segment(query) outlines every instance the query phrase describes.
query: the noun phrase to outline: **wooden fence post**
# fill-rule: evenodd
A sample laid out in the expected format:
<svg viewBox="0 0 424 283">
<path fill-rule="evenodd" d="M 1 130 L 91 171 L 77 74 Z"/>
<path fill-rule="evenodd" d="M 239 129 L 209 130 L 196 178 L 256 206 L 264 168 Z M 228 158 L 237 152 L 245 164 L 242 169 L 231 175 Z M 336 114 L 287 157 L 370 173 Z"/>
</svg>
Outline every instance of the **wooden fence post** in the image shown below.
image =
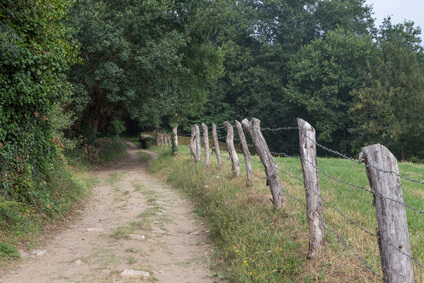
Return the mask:
<svg viewBox="0 0 424 283">
<path fill-rule="evenodd" d="M 272 201 L 277 210 L 281 209 L 284 205 L 284 197 L 281 184 L 278 173 L 277 167 L 275 161 L 270 152 L 266 142 L 261 132 L 260 125 L 260 120 L 253 118 L 250 122 L 246 119 L 242 120 L 242 125 L 248 130 L 252 138 L 255 147 L 265 168 L 265 171 L 267 175 L 267 183 L 270 187 L 270 189 L 272 196 Z"/>
<path fill-rule="evenodd" d="M 167 134 L 165 137 L 167 146 L 167 148 L 171 149 L 171 139 L 170 135 Z"/>
<path fill-rule="evenodd" d="M 208 132 L 208 128 L 206 124 L 202 123 L 201 125 L 202 127 L 204 140 L 205 156 L 205 162 L 206 166 L 209 166 L 210 162 L 209 142 Z"/>
<path fill-rule="evenodd" d="M 234 145 L 234 140 L 233 142 L 234 137 L 234 133 L 232 125 L 227 121 L 225 121 L 224 124 L 227 129 L 227 135 L 226 142 L 229 154 L 232 161 L 232 168 L 234 177 L 240 177 L 241 175 L 239 162 L 237 154 Z"/>
<path fill-rule="evenodd" d="M 162 148 L 164 145 L 164 136 L 162 132 L 160 135 L 161 144 L 160 147 Z"/>
<path fill-rule="evenodd" d="M 172 153 L 174 156 L 178 155 L 178 126 L 179 125 L 175 124 L 170 125 L 173 126 L 172 133 Z"/>
<path fill-rule="evenodd" d="M 200 130 L 198 125 L 196 124 L 195 123 L 196 137 L 195 141 L 196 143 L 196 151 L 197 161 L 200 162 L 201 160 L 201 145 Z"/>
<path fill-rule="evenodd" d="M 217 158 L 218 166 L 220 169 L 222 166 L 222 160 L 221 158 L 219 145 L 217 131 L 216 124 L 214 123 L 212 123 L 212 131 L 214 146 L 214 150 L 216 154 Z"/>
<path fill-rule="evenodd" d="M 239 121 L 236 120 L 235 123 L 241 143 L 246 167 L 246 173 L 247 177 L 246 186 L 252 186 L 253 184 L 252 171 L 249 148 L 248 147 L 245 136 L 243 131 L 242 126 Z"/>
<path fill-rule="evenodd" d="M 306 198 L 307 217 L 309 226 L 309 247 L 308 258 L 313 258 L 323 252 L 325 247 L 325 239 L 324 237 L 325 233 L 322 220 L 323 218 L 323 209 L 320 196 L 320 189 L 318 169 L 317 165 L 316 138 L 315 129 L 307 122 L 302 119 L 298 118 L 297 121 L 299 129 L 299 143 L 300 155 L 303 172 L 305 188 Z"/>
<path fill-rule="evenodd" d="M 191 136 L 189 146 L 190 150 L 195 162 L 197 162 L 196 152 L 197 152 L 196 134 L 196 129 L 194 124 L 192 124 L 191 127 Z"/>
<path fill-rule="evenodd" d="M 374 202 L 376 209 L 376 214 L 378 225 L 377 232 L 383 276 L 383 280 L 387 282 L 414 282 L 413 260 L 404 254 L 412 256 L 407 221 L 405 206 L 400 204 L 404 202 L 402 190 L 398 170 L 397 160 L 387 148 L 380 144 L 376 144 L 362 148 L 359 158 L 365 162 L 367 174 L 371 188 L 374 193 Z M 394 247 L 398 248 L 400 251 L 396 250 Z"/>
</svg>

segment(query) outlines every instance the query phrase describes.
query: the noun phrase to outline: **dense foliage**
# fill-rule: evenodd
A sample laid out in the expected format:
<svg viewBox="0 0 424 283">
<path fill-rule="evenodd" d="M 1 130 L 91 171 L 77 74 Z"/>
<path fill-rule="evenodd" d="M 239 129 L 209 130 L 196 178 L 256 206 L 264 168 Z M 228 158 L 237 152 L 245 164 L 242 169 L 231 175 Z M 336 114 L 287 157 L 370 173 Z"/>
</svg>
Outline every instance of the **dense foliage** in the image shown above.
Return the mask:
<svg viewBox="0 0 424 283">
<path fill-rule="evenodd" d="M 74 125 L 75 134 L 85 136 L 93 139 L 98 136 L 113 136 L 123 131 L 123 117 L 129 117 L 137 121 L 143 126 L 156 128 L 183 119 L 190 113 L 198 113 L 205 99 L 206 88 L 222 71 L 221 56 L 219 50 L 208 42 L 208 36 L 214 27 L 207 24 L 213 12 L 211 1 L 120 1 L 78 0 L 69 15 L 69 23 L 78 30 L 75 36 L 82 45 L 84 64 L 75 66 L 70 74 L 76 90 L 74 97 L 73 111 L 77 114 L 77 121 Z"/>
<path fill-rule="evenodd" d="M 77 45 L 69 36 L 69 29 L 59 21 L 66 13 L 71 2 L 64 0 L 36 1 L 32 0 L 15 1 L 11 0 L 3 0 L 0 6 L 0 119 L 0 158 L 1 198 L 11 199 L 21 201 L 35 202 L 42 196 L 48 193 L 48 184 L 52 173 L 56 168 L 58 155 L 62 146 L 59 129 L 66 123 L 66 119 L 61 112 L 61 107 L 71 97 L 72 89 L 67 80 L 66 72 L 70 65 L 77 61 Z"/>
</svg>

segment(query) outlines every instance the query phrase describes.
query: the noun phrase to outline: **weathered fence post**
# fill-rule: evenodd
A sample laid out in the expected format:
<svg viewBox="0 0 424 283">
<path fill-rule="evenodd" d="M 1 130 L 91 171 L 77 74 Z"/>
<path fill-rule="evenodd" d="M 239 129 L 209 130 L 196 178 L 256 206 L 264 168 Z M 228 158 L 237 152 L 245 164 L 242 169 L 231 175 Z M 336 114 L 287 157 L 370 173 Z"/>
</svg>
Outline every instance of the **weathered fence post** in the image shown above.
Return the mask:
<svg viewBox="0 0 424 283">
<path fill-rule="evenodd" d="M 196 129 L 194 124 L 192 124 L 191 127 L 191 136 L 189 146 L 190 151 L 193 157 L 195 162 L 197 162 L 197 158 L 196 156 L 197 148 L 196 150 L 197 145 L 196 140 Z"/>
<path fill-rule="evenodd" d="M 201 160 L 201 145 L 200 130 L 198 125 L 196 124 L 195 123 L 196 137 L 195 141 L 196 143 L 196 151 L 197 161 L 200 162 Z"/>
<path fill-rule="evenodd" d="M 232 168 L 234 177 L 240 177 L 241 175 L 239 162 L 237 154 L 234 145 L 234 140 L 233 142 L 234 137 L 234 133 L 232 125 L 227 121 L 225 121 L 224 124 L 227 129 L 227 135 L 226 142 L 229 154 L 232 161 Z"/>
<path fill-rule="evenodd" d="M 300 155 L 303 172 L 305 188 L 306 198 L 307 217 L 309 226 L 309 247 L 308 258 L 313 258 L 323 252 L 325 247 L 324 228 L 322 220 L 323 218 L 323 209 L 320 197 L 320 189 L 318 169 L 317 165 L 316 138 L 315 129 L 307 122 L 299 118 L 297 120 L 299 131 L 299 143 Z"/>
<path fill-rule="evenodd" d="M 380 144 L 376 144 L 362 148 L 359 158 L 365 162 L 367 174 L 371 188 L 374 193 L 374 202 L 376 209 L 376 214 L 378 225 L 377 232 L 383 278 L 387 282 L 414 282 L 413 260 L 404 254 L 412 256 L 405 207 L 400 203 L 404 203 L 402 190 L 398 170 L 397 160 L 387 148 Z M 398 248 L 402 253 L 395 249 L 394 247 Z"/>
<path fill-rule="evenodd" d="M 160 135 L 161 145 L 160 144 L 161 149 L 164 145 L 166 146 L 164 143 L 164 136 L 162 132 Z"/>
<path fill-rule="evenodd" d="M 166 137 L 167 148 L 171 149 L 171 138 L 169 134 L 168 134 L 164 137 Z"/>
<path fill-rule="evenodd" d="M 169 140 L 168 142 L 168 137 L 165 133 L 164 138 L 164 142 L 165 148 L 168 148 L 169 144 L 168 145 Z"/>
<path fill-rule="evenodd" d="M 255 147 L 265 168 L 267 176 L 267 184 L 269 184 L 273 203 L 276 209 L 281 209 L 284 204 L 284 197 L 281 184 L 279 177 L 276 163 L 270 152 L 266 142 L 261 132 L 260 125 L 260 120 L 253 118 L 250 122 L 246 119 L 242 120 L 242 125 L 248 130 L 252 138 Z"/>
<path fill-rule="evenodd" d="M 216 154 L 217 158 L 218 166 L 220 169 L 222 166 L 222 160 L 221 158 L 219 145 L 217 131 L 216 124 L 214 123 L 212 123 L 212 131 L 214 146 L 214 150 Z"/>
<path fill-rule="evenodd" d="M 171 137 L 172 143 L 172 153 L 174 156 L 178 155 L 178 125 L 176 124 L 171 124 L 172 130 L 172 139 Z"/>
<path fill-rule="evenodd" d="M 201 125 L 202 127 L 204 140 L 205 156 L 205 162 L 206 166 L 209 166 L 210 162 L 209 142 L 208 131 L 208 126 L 207 128 L 206 124 L 202 123 Z"/>
<path fill-rule="evenodd" d="M 248 147 L 245 136 L 243 131 L 242 126 L 239 121 L 236 120 L 235 123 L 241 143 L 246 167 L 246 173 L 247 177 L 246 186 L 252 186 L 253 184 L 252 171 L 249 148 Z"/>
</svg>

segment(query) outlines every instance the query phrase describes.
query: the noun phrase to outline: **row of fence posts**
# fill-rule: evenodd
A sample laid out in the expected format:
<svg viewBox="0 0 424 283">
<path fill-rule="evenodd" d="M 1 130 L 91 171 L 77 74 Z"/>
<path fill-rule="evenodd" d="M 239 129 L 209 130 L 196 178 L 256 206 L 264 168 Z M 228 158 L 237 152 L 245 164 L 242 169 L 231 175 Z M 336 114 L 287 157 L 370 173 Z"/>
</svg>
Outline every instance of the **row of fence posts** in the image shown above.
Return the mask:
<svg viewBox="0 0 424 283">
<path fill-rule="evenodd" d="M 158 133 L 157 135 L 157 139 L 156 144 L 162 148 L 163 147 L 171 149 L 174 156 L 178 154 L 178 137 L 177 133 L 178 129 L 178 125 L 177 124 L 173 124 L 172 126 L 172 130 L 170 134 Z"/>
<path fill-rule="evenodd" d="M 377 236 L 384 282 L 414 282 L 414 276 L 412 256 L 405 255 L 412 255 L 405 209 L 397 161 L 391 152 L 384 145 L 376 144 L 362 148 L 360 159 L 366 164 L 366 171 L 373 194 L 378 225 L 377 230 Z M 313 258 L 323 253 L 325 248 L 325 232 L 323 218 L 323 207 L 321 202 L 319 176 L 317 161 L 315 129 L 307 122 L 298 117 L 300 159 L 303 171 L 304 183 L 306 198 L 307 217 L 309 226 L 309 247 L 308 258 Z M 254 118 L 250 121 L 245 118 L 242 122 L 234 121 L 239 135 L 246 166 L 247 181 L 245 185 L 249 186 L 253 185 L 250 153 L 242 127 L 249 132 L 254 146 L 265 169 L 266 177 L 266 183 L 270 188 L 273 204 L 277 210 L 284 207 L 284 195 L 279 177 L 277 165 L 262 134 L 260 126 L 260 120 Z M 226 120 L 223 125 L 227 128 L 226 144 L 232 164 L 233 177 L 241 177 L 240 165 L 234 145 L 234 135 L 233 126 Z M 189 145 L 190 152 L 195 162 L 201 162 L 201 141 L 199 125 L 191 125 L 191 137 Z M 222 160 L 218 140 L 216 124 L 212 123 L 212 154 L 215 153 L 219 169 L 222 165 Z M 210 165 L 208 126 L 202 123 L 205 153 L 205 161 L 206 167 Z"/>
</svg>

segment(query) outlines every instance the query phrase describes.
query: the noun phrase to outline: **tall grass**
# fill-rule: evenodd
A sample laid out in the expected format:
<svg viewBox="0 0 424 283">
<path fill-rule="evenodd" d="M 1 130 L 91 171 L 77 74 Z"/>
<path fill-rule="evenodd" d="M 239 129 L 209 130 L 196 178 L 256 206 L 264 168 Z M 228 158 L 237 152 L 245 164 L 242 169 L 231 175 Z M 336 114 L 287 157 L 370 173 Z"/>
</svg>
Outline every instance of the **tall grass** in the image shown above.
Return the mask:
<svg viewBox="0 0 424 283">
<path fill-rule="evenodd" d="M 297 201 L 285 194 L 285 208 L 281 211 L 276 211 L 269 200 L 271 196 L 264 180 L 255 178 L 254 186 L 249 188 L 245 186 L 245 178 L 232 179 L 231 164 L 227 161 L 219 171 L 215 160 L 208 169 L 203 163 L 193 163 L 185 146 L 180 146 L 180 154 L 177 159 L 168 154 L 162 155 L 151 167 L 152 171 L 167 174 L 169 182 L 186 193 L 195 203 L 197 212 L 207 220 L 213 232 L 213 239 L 217 246 L 218 267 L 224 270 L 229 281 L 242 282 L 310 282 L 314 281 L 377 282 L 382 280 L 370 270 L 372 269 L 381 277 L 377 239 L 364 231 L 375 234 L 377 225 L 372 194 L 327 177 L 321 171 L 320 176 L 321 196 L 335 208 L 323 202 L 324 212 L 324 221 L 327 227 L 342 237 L 350 249 L 339 240 L 338 236 L 326 230 L 326 251 L 321 257 L 310 260 L 306 259 L 308 248 L 308 227 L 305 207 Z M 326 173 L 338 179 L 369 189 L 369 185 L 363 164 L 357 164 L 347 160 L 331 158 L 318 158 L 318 166 Z M 413 255 L 420 263 L 424 262 L 424 216 L 407 208 L 408 221 Z M 405 204 L 424 210 L 424 185 L 402 180 Z M 305 202 L 305 191 L 302 183 L 286 174 L 280 174 L 283 189 L 300 201 Z M 298 158 L 275 158 L 280 170 L 303 180 L 302 169 Z M 401 174 L 416 179 L 422 178 L 423 167 L 420 165 L 400 163 Z M 416 280 L 421 282 L 424 277 L 424 269 L 415 264 Z M 265 176 L 262 164 L 252 163 L 256 175 Z M 361 229 L 342 216 L 340 212 L 363 228 Z M 241 164 L 244 164 L 243 157 L 239 156 Z"/>
</svg>

